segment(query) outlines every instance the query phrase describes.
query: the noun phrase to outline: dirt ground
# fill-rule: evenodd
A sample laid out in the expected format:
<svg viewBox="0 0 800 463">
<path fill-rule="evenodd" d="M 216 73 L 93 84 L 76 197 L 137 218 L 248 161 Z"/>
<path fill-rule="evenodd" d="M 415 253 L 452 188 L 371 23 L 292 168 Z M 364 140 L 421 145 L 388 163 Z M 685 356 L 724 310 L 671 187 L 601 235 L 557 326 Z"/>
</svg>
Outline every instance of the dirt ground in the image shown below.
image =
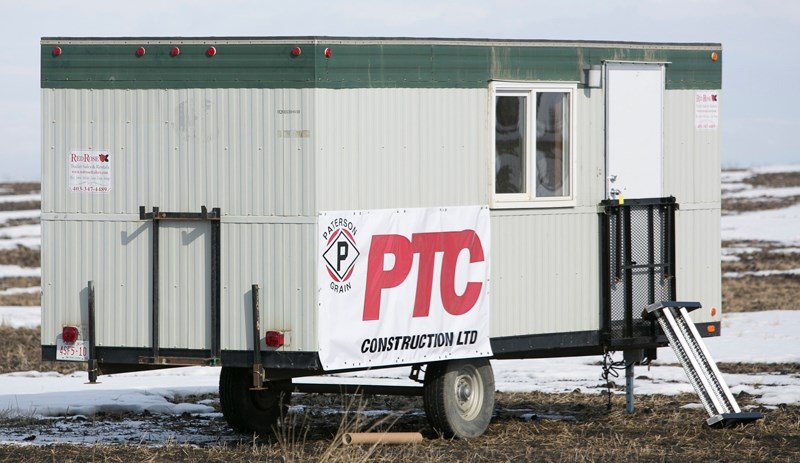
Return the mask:
<svg viewBox="0 0 800 463">
<path fill-rule="evenodd" d="M 765 419 L 745 427 L 713 430 L 704 425 L 705 412 L 690 405 L 698 403 L 696 395 L 638 396 L 634 414 L 624 412 L 624 397 L 615 395 L 609 411 L 607 395 L 575 393 L 568 394 L 498 393 L 495 416 L 485 436 L 470 441 L 450 441 L 437 437 L 426 423 L 420 398 L 376 396 L 361 398 L 337 395 L 295 394 L 292 409 L 281 432 L 271 440 L 232 433 L 218 413 L 207 417 L 140 415 L 108 415 L 40 420 L 32 417 L 11 418 L 0 409 L 0 434 L 32 444 L 70 429 L 77 437 L 67 442 L 91 442 L 91 436 L 111 431 L 120 435 L 119 441 L 92 445 L 55 443 L 40 445 L 0 445 L 0 462 L 135 462 L 148 461 L 169 462 L 310 461 L 333 462 L 373 461 L 422 463 L 448 461 L 479 462 L 515 461 L 568 462 L 618 461 L 653 462 L 695 461 L 800 462 L 800 406 L 784 405 L 767 409 L 755 406 L 752 397 L 741 393 L 737 398 L 741 406 L 765 413 Z M 776 309 L 800 310 L 800 277 L 791 275 L 755 276 L 723 276 L 723 308 L 729 312 Z M 727 242 L 722 245 L 736 256 L 721 263 L 723 275 L 766 270 L 788 270 L 800 268 L 800 252 L 767 242 Z M 39 357 L 38 330 L 0 327 L 0 373 L 31 370 L 67 372 L 85 368 L 82 364 L 42 363 Z M 422 432 L 426 438 L 421 444 L 406 446 L 347 446 L 340 444 L 343 431 L 385 430 Z M 800 197 L 780 199 L 722 200 L 725 215 L 798 203 Z M 768 370 L 776 374 L 800 375 L 800 365 L 720 364 L 721 370 L 728 373 L 748 373 Z M 800 173 L 756 175 L 744 181 L 753 186 L 800 186 Z M 0 265 L 39 266 L 38 252 L 19 248 L 0 252 Z M 35 293 L 0 295 L 0 305 L 39 305 L 39 295 Z M 39 278 L 0 278 L 0 289 L 39 286 Z M 0 191 L 22 194 L 38 191 L 38 184 L 0 184 Z M 179 400 L 190 402 L 209 401 L 218 409 L 217 396 L 186 397 Z M 188 441 L 162 440 L 172 431 L 197 437 Z M 5 208 L 38 208 L 38 204 L 1 203 Z M 391 410 L 395 413 L 368 413 L 364 410 Z"/>
<path fill-rule="evenodd" d="M 485 436 L 470 441 L 451 441 L 437 437 L 426 424 L 420 398 L 377 396 L 361 398 L 351 396 L 303 394 L 293 396 L 293 407 L 282 430 L 271 440 L 234 434 L 219 416 L 201 418 L 129 414 L 43 420 L 25 418 L 0 421 L 0 433 L 26 437 L 30 444 L 52 435 L 89 443 L 98 432 L 119 434 L 119 442 L 90 445 L 72 445 L 62 444 L 0 446 L 0 461 L 31 462 L 48 461 L 69 462 L 98 461 L 121 462 L 157 461 L 222 462 L 268 461 L 302 462 L 307 461 L 350 462 L 354 461 L 421 462 L 456 461 L 469 462 L 524 461 L 560 462 L 619 461 L 653 462 L 698 461 L 796 462 L 800 456 L 800 406 L 784 406 L 768 409 L 752 408 L 765 413 L 766 419 L 748 426 L 729 429 L 710 429 L 704 425 L 705 411 L 686 406 L 698 402 L 695 395 L 637 397 L 636 410 L 632 415 L 625 412 L 623 398 L 614 395 L 610 411 L 606 395 L 591 394 L 498 393 L 495 415 Z M 344 446 L 341 440 L 343 432 L 385 430 L 400 432 L 421 432 L 425 438 L 421 444 L 405 446 Z M 165 432 L 190 433 L 195 437 L 190 441 L 166 441 L 158 435 Z M 752 397 L 740 393 L 737 399 L 743 407 L 750 405 Z M 184 401 L 195 402 L 209 397 L 185 397 Z M 393 413 L 366 413 L 391 409 Z"/>
</svg>

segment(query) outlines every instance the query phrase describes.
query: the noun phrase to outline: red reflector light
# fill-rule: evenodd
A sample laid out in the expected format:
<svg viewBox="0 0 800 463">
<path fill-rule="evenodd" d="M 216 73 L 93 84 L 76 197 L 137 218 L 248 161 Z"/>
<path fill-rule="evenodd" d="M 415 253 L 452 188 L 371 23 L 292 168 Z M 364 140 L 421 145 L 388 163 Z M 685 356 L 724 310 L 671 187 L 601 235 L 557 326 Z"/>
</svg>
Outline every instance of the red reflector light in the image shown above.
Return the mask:
<svg viewBox="0 0 800 463">
<path fill-rule="evenodd" d="M 143 47 L 138 47 L 135 53 L 137 57 L 141 57 L 145 55 L 146 53 L 146 49 Z"/>
<path fill-rule="evenodd" d="M 217 51 L 215 47 L 211 46 L 206 51 L 206 53 L 208 57 L 212 57 L 216 55 Z"/>
<path fill-rule="evenodd" d="M 291 55 L 294 57 L 296 57 L 300 55 L 302 51 L 300 47 L 293 47 L 291 51 Z"/>
<path fill-rule="evenodd" d="M 59 47 L 54 47 L 52 50 L 52 55 L 55 57 L 57 57 L 61 55 L 62 53 L 62 49 Z"/>
<path fill-rule="evenodd" d="M 66 326 L 62 328 L 62 339 L 64 343 L 73 343 L 77 340 L 78 336 L 78 331 L 77 327 L 73 326 Z"/>
<path fill-rule="evenodd" d="M 265 335 L 265 342 L 267 346 L 275 348 L 280 347 L 284 345 L 284 334 L 280 332 L 276 331 L 267 331 Z"/>
<path fill-rule="evenodd" d="M 325 48 L 324 52 L 324 56 L 327 58 L 330 58 L 332 55 L 332 50 L 329 48 Z"/>
<path fill-rule="evenodd" d="M 170 56 L 175 57 L 176 57 L 180 54 L 180 50 L 179 47 L 172 47 L 170 51 Z"/>
</svg>

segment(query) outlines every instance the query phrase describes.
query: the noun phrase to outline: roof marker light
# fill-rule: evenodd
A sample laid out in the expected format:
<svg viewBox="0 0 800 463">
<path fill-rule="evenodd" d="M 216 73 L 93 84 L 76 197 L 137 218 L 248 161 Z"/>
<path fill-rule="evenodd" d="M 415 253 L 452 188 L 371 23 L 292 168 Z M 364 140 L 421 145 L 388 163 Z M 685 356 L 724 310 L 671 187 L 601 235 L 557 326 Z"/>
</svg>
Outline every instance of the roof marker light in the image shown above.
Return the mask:
<svg viewBox="0 0 800 463">
<path fill-rule="evenodd" d="M 711 60 L 715 62 L 718 60 L 718 56 L 717 52 L 712 52 L 711 55 Z"/>
<path fill-rule="evenodd" d="M 291 51 L 291 55 L 294 57 L 301 55 L 302 51 L 300 47 L 293 47 Z"/>
<path fill-rule="evenodd" d="M 175 57 L 176 57 L 180 54 L 180 50 L 179 47 L 172 47 L 170 51 L 170 56 Z"/>
<path fill-rule="evenodd" d="M 206 50 L 206 54 L 208 57 L 212 57 L 216 55 L 217 51 L 215 47 L 211 46 Z"/>
<path fill-rule="evenodd" d="M 62 49 L 59 47 L 57 46 L 52 49 L 52 56 L 57 57 L 59 57 L 62 53 Z"/>
<path fill-rule="evenodd" d="M 137 57 L 141 57 L 145 55 L 146 53 L 146 49 L 143 47 L 138 47 L 135 53 Z"/>
<path fill-rule="evenodd" d="M 329 48 L 325 48 L 324 52 L 324 56 L 327 58 L 331 58 L 332 54 L 332 50 Z"/>
</svg>

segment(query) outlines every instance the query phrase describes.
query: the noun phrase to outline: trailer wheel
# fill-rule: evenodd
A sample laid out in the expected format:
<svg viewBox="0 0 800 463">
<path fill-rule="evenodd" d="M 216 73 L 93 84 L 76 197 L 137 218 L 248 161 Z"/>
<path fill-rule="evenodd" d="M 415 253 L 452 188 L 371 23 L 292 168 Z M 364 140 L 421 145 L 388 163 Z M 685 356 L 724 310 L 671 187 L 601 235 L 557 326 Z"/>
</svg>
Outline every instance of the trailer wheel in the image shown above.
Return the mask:
<svg viewBox="0 0 800 463">
<path fill-rule="evenodd" d="M 265 390 L 254 391 L 250 390 L 252 379 L 251 370 L 246 368 L 221 367 L 219 391 L 221 409 L 226 422 L 237 432 L 265 435 L 269 434 L 287 412 L 291 394 L 290 389 L 291 381 L 269 382 L 264 384 Z"/>
<path fill-rule="evenodd" d="M 492 369 L 488 359 L 477 358 L 429 364 L 425 373 L 424 390 L 424 406 L 429 423 L 439 433 L 448 438 L 472 438 L 481 436 L 489 426 L 494 409 L 494 379 Z"/>
</svg>

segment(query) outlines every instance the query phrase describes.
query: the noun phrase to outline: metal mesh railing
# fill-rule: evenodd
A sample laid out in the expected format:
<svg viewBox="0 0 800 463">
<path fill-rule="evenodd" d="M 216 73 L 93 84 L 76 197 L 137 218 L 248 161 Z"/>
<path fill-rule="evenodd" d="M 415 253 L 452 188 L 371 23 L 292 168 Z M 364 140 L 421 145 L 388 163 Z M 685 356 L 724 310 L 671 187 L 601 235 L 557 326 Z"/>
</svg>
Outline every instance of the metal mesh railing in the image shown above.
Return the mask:
<svg viewBox="0 0 800 463">
<path fill-rule="evenodd" d="M 603 238 L 603 305 L 604 329 L 611 344 L 621 344 L 662 334 L 657 324 L 642 317 L 642 310 L 651 303 L 675 299 L 674 213 L 678 206 L 673 197 L 663 198 L 628 200 L 623 204 L 613 201 L 604 201 L 601 218 Z"/>
</svg>

